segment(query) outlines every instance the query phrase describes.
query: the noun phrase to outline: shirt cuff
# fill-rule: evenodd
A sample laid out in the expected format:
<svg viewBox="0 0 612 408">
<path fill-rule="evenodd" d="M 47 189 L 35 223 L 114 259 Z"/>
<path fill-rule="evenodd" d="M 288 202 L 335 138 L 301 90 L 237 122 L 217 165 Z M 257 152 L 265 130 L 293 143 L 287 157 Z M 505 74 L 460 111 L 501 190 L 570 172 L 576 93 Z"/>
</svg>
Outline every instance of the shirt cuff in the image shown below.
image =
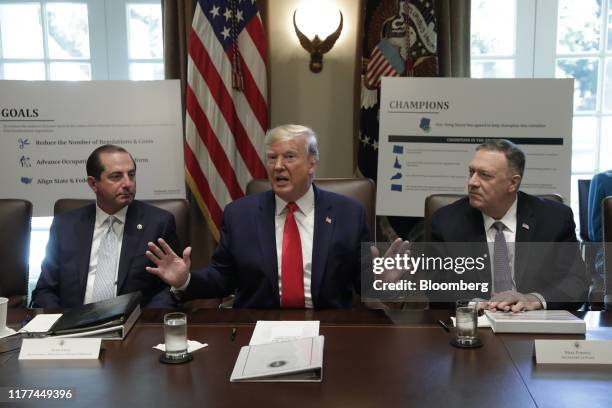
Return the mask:
<svg viewBox="0 0 612 408">
<path fill-rule="evenodd" d="M 181 286 L 179 287 L 175 287 L 173 285 L 170 289 L 173 293 L 185 291 L 188 286 L 190 282 L 191 275 L 189 272 L 187 281 Z"/>
<path fill-rule="evenodd" d="M 540 294 L 536 292 L 531 292 L 530 295 L 532 295 L 536 297 L 540 302 L 542 305 L 542 307 L 545 311 L 547 308 L 546 302 L 544 298 L 541 294 Z"/>
</svg>

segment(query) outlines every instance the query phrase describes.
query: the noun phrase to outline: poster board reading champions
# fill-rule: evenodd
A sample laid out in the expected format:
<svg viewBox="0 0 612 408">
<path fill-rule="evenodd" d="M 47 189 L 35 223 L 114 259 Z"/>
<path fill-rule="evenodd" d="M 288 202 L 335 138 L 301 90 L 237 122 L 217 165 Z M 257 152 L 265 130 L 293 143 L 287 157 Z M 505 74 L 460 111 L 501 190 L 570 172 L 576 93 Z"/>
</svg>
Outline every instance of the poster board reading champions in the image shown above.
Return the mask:
<svg viewBox="0 0 612 408">
<path fill-rule="evenodd" d="M 568 202 L 570 198 L 571 152 L 573 79 L 474 79 L 452 78 L 395 78 L 387 77 L 382 80 L 381 96 L 377 196 L 377 215 L 410 216 L 423 216 L 425 198 L 432 194 L 467 194 L 468 166 L 477 145 L 490 138 L 509 138 L 526 153 L 526 167 L 520 189 L 531 194 L 558 193 Z"/>
</svg>

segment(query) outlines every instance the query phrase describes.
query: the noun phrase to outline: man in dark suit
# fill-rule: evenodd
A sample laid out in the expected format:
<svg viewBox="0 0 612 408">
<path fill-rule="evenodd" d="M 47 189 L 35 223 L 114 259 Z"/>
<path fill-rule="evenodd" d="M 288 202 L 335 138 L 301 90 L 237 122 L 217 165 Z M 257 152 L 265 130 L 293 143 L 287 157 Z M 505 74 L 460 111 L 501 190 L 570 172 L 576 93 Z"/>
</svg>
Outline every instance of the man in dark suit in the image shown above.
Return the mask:
<svg viewBox="0 0 612 408">
<path fill-rule="evenodd" d="M 185 299 L 204 297 L 220 297 L 235 293 L 234 307 L 257 308 L 345 308 L 351 306 L 353 290 L 360 291 L 360 244 L 367 241 L 368 234 L 364 208 L 361 204 L 350 198 L 322 190 L 312 184 L 319 156 L 316 137 L 311 128 L 295 125 L 284 125 L 271 130 L 266 135 L 266 164 L 272 190 L 242 198 L 225 207 L 220 241 L 209 267 L 189 273 L 191 248 L 186 248 L 181 259 L 160 239 L 159 247 L 150 242 L 147 257 L 158 266 L 147 270 L 160 277 Z"/>
<path fill-rule="evenodd" d="M 150 307 L 171 307 L 173 303 L 167 286 L 158 278 L 146 272 L 145 267 L 150 264 L 144 255 L 147 242 L 161 236 L 174 248 L 179 248 L 173 215 L 168 212 L 135 200 L 136 186 L 136 165 L 131 155 L 122 147 L 111 145 L 105 145 L 94 150 L 86 162 L 88 184 L 96 195 L 96 203 L 58 215 L 54 218 L 39 280 L 32 296 L 33 307 L 56 308 L 66 308 L 102 300 L 123 294 L 138 291 L 143 293 L 143 305 Z"/>
<path fill-rule="evenodd" d="M 463 246 L 469 255 L 486 254 L 492 249 L 483 269 L 464 278 L 492 284 L 492 295 L 488 304 L 490 309 L 519 311 L 546 308 L 577 308 L 586 300 L 588 282 L 578 248 L 572 210 L 563 204 L 529 195 L 519 191 L 525 165 L 525 156 L 517 146 L 506 140 L 493 140 L 478 146 L 469 166 L 468 196 L 437 211 L 432 218 L 432 242 L 472 243 Z M 455 253 L 459 245 L 454 245 Z"/>
</svg>

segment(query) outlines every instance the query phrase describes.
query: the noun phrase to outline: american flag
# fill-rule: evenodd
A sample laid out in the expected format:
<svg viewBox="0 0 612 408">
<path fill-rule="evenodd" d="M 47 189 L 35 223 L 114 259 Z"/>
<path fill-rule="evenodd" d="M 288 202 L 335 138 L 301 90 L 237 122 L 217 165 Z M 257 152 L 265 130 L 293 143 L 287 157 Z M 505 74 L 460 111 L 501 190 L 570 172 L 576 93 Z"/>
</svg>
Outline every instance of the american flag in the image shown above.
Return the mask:
<svg viewBox="0 0 612 408">
<path fill-rule="evenodd" d="M 189 39 L 188 56 L 188 82 L 186 92 L 186 134 L 185 161 L 187 182 L 207 221 L 214 236 L 218 241 L 223 209 L 227 203 L 243 196 L 248 182 L 254 178 L 265 178 L 266 172 L 262 161 L 264 136 L 268 126 L 266 69 L 265 60 L 265 33 L 255 0 L 199 0 L 196 8 Z"/>
<path fill-rule="evenodd" d="M 381 77 L 395 77 L 400 75 L 386 57 L 379 46 L 377 45 L 372 52 L 367 66 L 365 80 L 366 86 L 370 89 L 374 89 L 380 87 Z"/>
</svg>

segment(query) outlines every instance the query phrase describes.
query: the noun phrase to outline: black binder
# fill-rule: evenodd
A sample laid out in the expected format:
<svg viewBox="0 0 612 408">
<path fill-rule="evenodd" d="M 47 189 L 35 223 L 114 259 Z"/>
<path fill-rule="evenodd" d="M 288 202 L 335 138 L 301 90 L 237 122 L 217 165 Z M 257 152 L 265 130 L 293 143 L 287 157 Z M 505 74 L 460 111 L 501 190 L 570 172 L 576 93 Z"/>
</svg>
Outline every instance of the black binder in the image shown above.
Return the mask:
<svg viewBox="0 0 612 408">
<path fill-rule="evenodd" d="M 139 305 L 142 298 L 141 291 L 117 296 L 117 297 L 72 308 L 64 313 L 54 324 L 51 328 L 49 334 L 54 335 L 60 335 L 85 332 L 116 326 L 120 326 L 126 323 L 130 316 Z"/>
</svg>

